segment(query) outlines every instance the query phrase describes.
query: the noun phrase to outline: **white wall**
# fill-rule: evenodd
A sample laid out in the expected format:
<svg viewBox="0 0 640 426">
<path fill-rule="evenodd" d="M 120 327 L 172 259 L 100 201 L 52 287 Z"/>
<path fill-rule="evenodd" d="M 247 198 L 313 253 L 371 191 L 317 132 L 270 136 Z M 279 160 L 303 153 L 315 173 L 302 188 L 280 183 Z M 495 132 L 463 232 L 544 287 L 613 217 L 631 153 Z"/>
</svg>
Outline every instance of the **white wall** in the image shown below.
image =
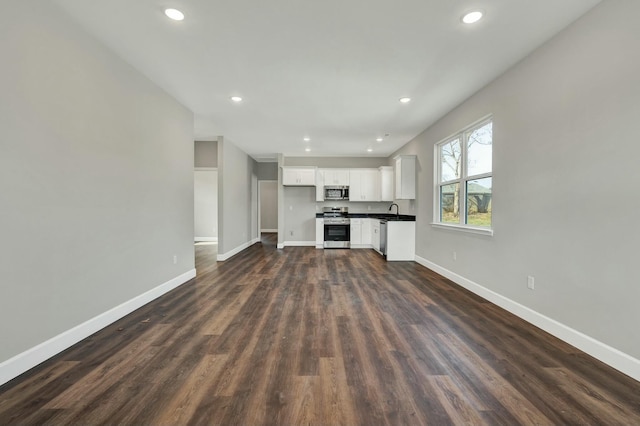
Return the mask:
<svg viewBox="0 0 640 426">
<path fill-rule="evenodd" d="M 257 177 L 255 173 L 256 162 L 243 151 L 229 141 L 221 137 L 218 141 L 218 192 L 219 196 L 218 217 L 218 260 L 224 260 L 258 240 L 257 221 Z"/>
<path fill-rule="evenodd" d="M 635 227 L 640 209 L 638 163 L 640 148 L 637 138 L 640 109 L 640 57 L 637 53 L 640 30 L 635 18 L 640 12 L 640 2 L 628 0 L 604 2 L 424 132 L 397 153 L 418 154 L 417 247 L 418 256 L 565 326 L 616 349 L 636 359 L 640 358 L 640 341 L 638 337 L 640 288 L 636 272 L 639 233 Z M 493 214 L 494 238 L 433 228 L 433 146 L 440 140 L 489 113 L 493 113 L 494 145 Z M 536 290 L 527 290 L 527 275 L 535 276 Z M 457 262 L 451 255 L 456 250 Z"/>
<path fill-rule="evenodd" d="M 259 180 L 273 180 L 277 181 L 278 177 L 278 164 L 275 162 L 256 162 L 256 173 Z"/>
<path fill-rule="evenodd" d="M 218 174 L 217 170 L 196 170 L 194 173 L 194 231 L 195 241 L 217 241 L 218 235 Z"/>
<path fill-rule="evenodd" d="M 260 224 L 261 232 L 277 232 L 278 221 L 277 190 L 277 180 L 275 181 L 259 181 L 260 205 Z"/>
<path fill-rule="evenodd" d="M 2 362 L 183 274 L 193 271 L 193 116 L 189 111 L 96 41 L 49 2 L 15 2 L 5 2 L 0 24 L 0 223 L 0 380 L 11 366 Z"/>
<path fill-rule="evenodd" d="M 218 144 L 217 140 L 213 141 L 194 141 L 194 166 L 197 168 L 218 168 Z"/>
<path fill-rule="evenodd" d="M 316 187 L 304 187 L 286 186 L 283 191 L 284 219 L 285 226 L 284 231 L 284 242 L 306 242 L 315 244 L 315 229 L 316 207 L 315 196 L 316 198 Z"/>
</svg>

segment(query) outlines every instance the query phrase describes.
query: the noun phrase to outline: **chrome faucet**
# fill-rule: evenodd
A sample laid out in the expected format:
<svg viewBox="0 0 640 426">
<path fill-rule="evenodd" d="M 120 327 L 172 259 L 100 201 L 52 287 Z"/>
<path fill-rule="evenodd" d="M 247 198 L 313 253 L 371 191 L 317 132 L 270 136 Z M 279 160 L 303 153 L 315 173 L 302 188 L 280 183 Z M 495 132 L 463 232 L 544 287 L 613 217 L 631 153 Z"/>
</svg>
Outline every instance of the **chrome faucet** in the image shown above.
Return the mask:
<svg viewBox="0 0 640 426">
<path fill-rule="evenodd" d="M 388 210 L 389 211 L 391 211 L 393 206 L 396 206 L 396 216 L 399 216 L 399 207 L 396 203 L 392 203 L 394 204 L 391 204 Z"/>
</svg>

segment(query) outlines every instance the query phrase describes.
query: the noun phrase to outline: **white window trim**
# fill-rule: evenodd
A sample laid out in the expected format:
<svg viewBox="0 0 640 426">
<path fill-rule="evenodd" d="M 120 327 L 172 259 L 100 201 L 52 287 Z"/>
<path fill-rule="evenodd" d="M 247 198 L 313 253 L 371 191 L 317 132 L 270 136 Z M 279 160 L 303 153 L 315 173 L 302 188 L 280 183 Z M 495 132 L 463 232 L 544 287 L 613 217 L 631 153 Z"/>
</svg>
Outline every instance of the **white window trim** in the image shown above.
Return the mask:
<svg viewBox="0 0 640 426">
<path fill-rule="evenodd" d="M 477 175 L 467 176 L 466 166 L 463 165 L 460 178 L 448 181 L 440 182 L 441 171 L 440 146 L 457 138 L 460 137 L 461 149 L 467 150 L 461 146 L 466 143 L 466 139 L 463 135 L 473 129 L 481 127 L 485 124 L 493 121 L 493 116 L 490 114 L 474 122 L 462 129 L 454 133 L 434 144 L 434 182 L 433 193 L 434 205 L 432 227 L 437 228 L 490 236 L 494 236 L 493 221 L 490 227 L 479 227 L 465 224 L 463 212 L 466 212 L 466 197 L 462 196 L 465 191 L 464 188 L 466 182 L 493 176 L 493 166 L 491 172 Z M 440 185 L 459 184 L 460 198 L 460 223 L 447 223 L 441 222 L 440 211 Z"/>
<path fill-rule="evenodd" d="M 494 235 L 494 231 L 492 228 L 476 227 L 451 223 L 431 222 L 432 227 L 450 230 L 459 231 L 475 234 L 483 235 L 492 236 Z"/>
</svg>

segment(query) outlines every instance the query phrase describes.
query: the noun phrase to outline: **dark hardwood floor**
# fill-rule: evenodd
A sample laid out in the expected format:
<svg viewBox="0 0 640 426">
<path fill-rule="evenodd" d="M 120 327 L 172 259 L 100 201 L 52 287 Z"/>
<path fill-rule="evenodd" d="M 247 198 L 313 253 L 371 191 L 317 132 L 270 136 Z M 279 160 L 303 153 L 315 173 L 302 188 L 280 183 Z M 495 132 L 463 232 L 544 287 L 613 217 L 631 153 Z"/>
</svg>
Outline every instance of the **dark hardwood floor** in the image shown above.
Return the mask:
<svg viewBox="0 0 640 426">
<path fill-rule="evenodd" d="M 0 424 L 233 424 L 256 425 L 342 424 L 355 425 L 446 424 L 533 425 L 640 424 L 640 384 L 413 262 L 386 262 L 372 250 L 319 250 L 299 246 L 277 251 L 273 235 L 266 235 L 262 244 L 256 244 L 224 263 L 215 262 L 215 246 L 196 246 L 197 278 L 147 305 L 0 388 Z"/>
</svg>

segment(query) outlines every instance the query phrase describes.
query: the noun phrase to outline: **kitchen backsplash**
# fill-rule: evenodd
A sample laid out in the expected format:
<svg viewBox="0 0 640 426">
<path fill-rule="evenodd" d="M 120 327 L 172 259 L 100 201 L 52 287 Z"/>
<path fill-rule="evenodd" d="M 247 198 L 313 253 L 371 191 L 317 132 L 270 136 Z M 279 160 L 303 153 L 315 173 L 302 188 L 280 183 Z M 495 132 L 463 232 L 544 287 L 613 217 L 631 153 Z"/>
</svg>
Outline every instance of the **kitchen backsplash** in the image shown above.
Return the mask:
<svg viewBox="0 0 640 426">
<path fill-rule="evenodd" d="M 316 212 L 322 212 L 323 207 L 348 207 L 350 213 L 387 213 L 392 202 L 372 202 L 370 203 L 364 202 L 334 201 L 316 202 Z M 400 212 L 404 214 L 410 214 L 408 213 Z"/>
</svg>

